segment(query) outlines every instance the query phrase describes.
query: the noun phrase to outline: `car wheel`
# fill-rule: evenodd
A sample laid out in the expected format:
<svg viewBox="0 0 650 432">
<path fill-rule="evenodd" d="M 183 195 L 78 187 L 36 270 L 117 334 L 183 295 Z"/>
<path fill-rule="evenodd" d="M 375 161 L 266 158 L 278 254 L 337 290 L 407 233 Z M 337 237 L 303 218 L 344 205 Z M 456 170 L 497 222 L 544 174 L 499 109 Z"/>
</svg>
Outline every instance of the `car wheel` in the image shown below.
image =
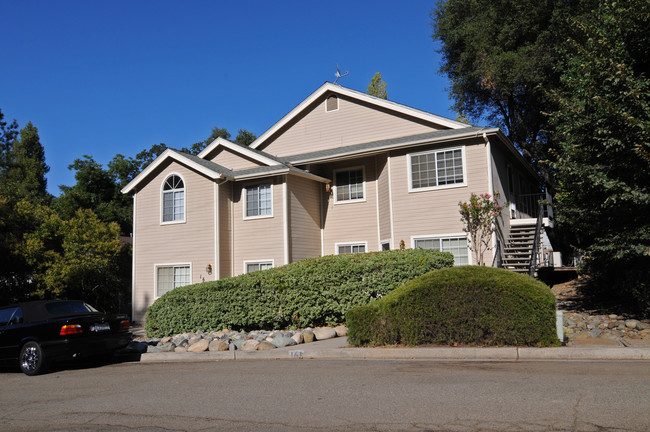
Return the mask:
<svg viewBox="0 0 650 432">
<path fill-rule="evenodd" d="M 22 372 L 30 376 L 36 375 L 45 371 L 47 367 L 47 362 L 41 345 L 34 341 L 26 342 L 21 349 L 19 357 L 19 365 Z"/>
</svg>

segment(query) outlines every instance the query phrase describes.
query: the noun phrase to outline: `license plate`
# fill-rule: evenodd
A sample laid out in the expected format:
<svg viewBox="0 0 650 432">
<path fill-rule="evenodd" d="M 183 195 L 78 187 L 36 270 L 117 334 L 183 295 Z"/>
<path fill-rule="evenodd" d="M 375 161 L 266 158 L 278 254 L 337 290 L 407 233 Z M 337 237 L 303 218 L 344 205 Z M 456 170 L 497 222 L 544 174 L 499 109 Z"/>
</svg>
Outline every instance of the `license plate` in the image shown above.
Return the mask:
<svg viewBox="0 0 650 432">
<path fill-rule="evenodd" d="M 109 331 L 110 329 L 110 324 L 106 323 L 98 323 L 90 326 L 90 331 L 94 332 Z"/>
</svg>

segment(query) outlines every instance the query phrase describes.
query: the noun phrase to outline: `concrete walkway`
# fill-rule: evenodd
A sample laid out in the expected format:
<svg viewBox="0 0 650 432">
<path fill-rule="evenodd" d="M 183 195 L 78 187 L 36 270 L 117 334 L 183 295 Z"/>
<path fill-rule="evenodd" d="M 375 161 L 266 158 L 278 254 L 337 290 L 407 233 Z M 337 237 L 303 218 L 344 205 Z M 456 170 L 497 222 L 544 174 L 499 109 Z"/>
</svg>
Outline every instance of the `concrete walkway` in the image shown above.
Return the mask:
<svg viewBox="0 0 650 432">
<path fill-rule="evenodd" d="M 141 355 L 140 362 L 174 362 L 236 360 L 269 360 L 293 358 L 297 359 L 356 359 L 445 360 L 454 361 L 463 360 L 500 361 L 553 360 L 650 360 L 650 347 L 616 347 L 595 345 L 548 348 L 506 347 L 433 347 L 411 348 L 360 348 L 350 347 L 345 337 L 338 338 L 264 351 L 211 351 L 196 353 L 145 353 Z"/>
</svg>

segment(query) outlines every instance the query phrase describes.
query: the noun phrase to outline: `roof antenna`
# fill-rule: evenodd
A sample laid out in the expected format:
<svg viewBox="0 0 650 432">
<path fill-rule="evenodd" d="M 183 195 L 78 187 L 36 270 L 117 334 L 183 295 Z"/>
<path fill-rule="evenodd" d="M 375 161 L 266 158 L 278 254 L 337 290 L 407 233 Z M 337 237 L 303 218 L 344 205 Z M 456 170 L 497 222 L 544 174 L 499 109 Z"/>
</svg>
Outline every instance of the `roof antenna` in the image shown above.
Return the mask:
<svg viewBox="0 0 650 432">
<path fill-rule="evenodd" d="M 336 78 L 336 79 L 334 82 L 334 84 L 337 84 L 338 79 L 342 77 L 347 76 L 349 73 L 349 71 L 344 72 L 346 73 L 341 74 L 338 63 L 337 65 L 337 70 L 335 74 Z"/>
</svg>

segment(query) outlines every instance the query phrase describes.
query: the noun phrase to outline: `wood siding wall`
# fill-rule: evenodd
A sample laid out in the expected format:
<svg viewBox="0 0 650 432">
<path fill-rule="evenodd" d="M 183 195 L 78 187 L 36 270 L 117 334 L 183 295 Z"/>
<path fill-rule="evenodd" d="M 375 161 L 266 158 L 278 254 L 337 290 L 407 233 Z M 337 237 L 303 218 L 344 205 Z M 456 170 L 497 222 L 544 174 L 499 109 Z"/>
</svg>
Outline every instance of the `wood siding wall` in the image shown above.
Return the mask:
<svg viewBox="0 0 650 432">
<path fill-rule="evenodd" d="M 324 255 L 336 254 L 336 243 L 348 243 L 367 242 L 367 251 L 379 251 L 377 224 L 376 176 L 374 158 L 364 158 L 340 162 L 336 164 L 325 165 L 321 167 L 325 177 L 332 178 L 334 169 L 364 166 L 365 194 L 365 201 L 345 203 L 334 203 L 334 187 L 330 194 L 323 194 L 325 207 L 324 218 Z"/>
<path fill-rule="evenodd" d="M 218 164 L 226 168 L 235 170 L 253 168 L 264 166 L 264 164 L 238 154 L 226 148 L 222 147 L 206 156 L 206 159 Z"/>
<path fill-rule="evenodd" d="M 309 109 L 305 111 L 304 115 L 275 137 L 266 142 L 260 149 L 274 155 L 285 156 L 373 141 L 431 132 L 440 129 L 435 125 L 387 112 L 376 107 L 363 104 L 357 101 L 339 97 L 339 109 L 327 112 L 325 95 Z"/>
<path fill-rule="evenodd" d="M 293 176 L 288 176 L 288 185 L 290 205 L 290 218 L 289 222 L 290 244 L 291 250 L 290 259 L 291 263 L 303 259 L 317 257 L 321 255 L 321 232 L 320 227 L 321 211 L 320 207 L 321 189 L 324 191 L 326 185 L 315 181 Z"/>
<path fill-rule="evenodd" d="M 163 264 L 191 264 L 191 283 L 214 279 L 213 275 L 207 275 L 205 269 L 208 263 L 214 263 L 214 182 L 174 161 L 167 166 L 162 167 L 152 176 L 150 182 L 136 194 L 136 218 L 135 231 L 137 246 L 134 251 L 135 268 L 134 321 L 143 321 L 146 310 L 155 300 L 155 266 Z M 185 184 L 185 203 L 186 219 L 185 223 L 161 224 L 161 185 L 170 173 L 177 173 L 182 177 Z"/>
<path fill-rule="evenodd" d="M 277 177 L 270 179 L 234 184 L 233 193 L 233 227 L 232 231 L 234 247 L 233 246 L 234 269 L 233 276 L 245 273 L 244 261 L 254 261 L 273 260 L 276 267 L 284 264 L 284 239 L 283 214 L 284 216 L 282 178 Z M 273 182 L 272 190 L 273 198 L 272 217 L 266 218 L 244 220 L 244 197 L 242 191 L 242 186 L 259 184 Z"/>
<path fill-rule="evenodd" d="M 460 219 L 458 202 L 469 200 L 471 192 L 479 194 L 489 192 L 488 187 L 486 148 L 483 140 L 465 141 L 465 176 L 467 185 L 458 187 L 425 191 L 409 192 L 408 154 L 430 150 L 439 150 L 462 147 L 461 143 L 451 146 L 434 146 L 419 148 L 415 151 L 408 151 L 392 152 L 390 161 L 392 178 L 394 233 L 395 248 L 399 247 L 400 241 L 404 241 L 407 248 L 411 248 L 411 237 L 416 236 L 434 236 L 453 234 L 463 234 L 463 225 Z"/>
</svg>

